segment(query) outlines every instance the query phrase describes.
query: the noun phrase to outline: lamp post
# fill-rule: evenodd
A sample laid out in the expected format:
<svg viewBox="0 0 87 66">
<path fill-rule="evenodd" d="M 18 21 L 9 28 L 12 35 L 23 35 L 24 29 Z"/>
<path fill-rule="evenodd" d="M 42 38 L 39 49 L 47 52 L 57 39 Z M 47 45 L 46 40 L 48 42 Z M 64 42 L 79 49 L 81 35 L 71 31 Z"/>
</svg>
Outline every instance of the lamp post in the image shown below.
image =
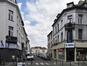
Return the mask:
<svg viewBox="0 0 87 66">
<path fill-rule="evenodd" d="M 16 55 L 12 55 L 13 64 L 14 64 L 15 56 Z"/>
</svg>

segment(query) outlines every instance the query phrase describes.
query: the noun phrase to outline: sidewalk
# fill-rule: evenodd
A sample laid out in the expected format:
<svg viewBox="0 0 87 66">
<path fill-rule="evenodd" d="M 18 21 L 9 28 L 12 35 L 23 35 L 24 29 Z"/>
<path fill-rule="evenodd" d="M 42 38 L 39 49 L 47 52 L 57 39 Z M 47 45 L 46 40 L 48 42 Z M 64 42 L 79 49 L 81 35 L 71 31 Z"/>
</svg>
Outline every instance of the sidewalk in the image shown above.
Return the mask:
<svg viewBox="0 0 87 66">
<path fill-rule="evenodd" d="M 59 61 L 53 61 L 60 66 L 87 66 L 87 61 L 81 61 L 77 62 L 79 61 L 75 62 L 71 62 Z"/>
</svg>

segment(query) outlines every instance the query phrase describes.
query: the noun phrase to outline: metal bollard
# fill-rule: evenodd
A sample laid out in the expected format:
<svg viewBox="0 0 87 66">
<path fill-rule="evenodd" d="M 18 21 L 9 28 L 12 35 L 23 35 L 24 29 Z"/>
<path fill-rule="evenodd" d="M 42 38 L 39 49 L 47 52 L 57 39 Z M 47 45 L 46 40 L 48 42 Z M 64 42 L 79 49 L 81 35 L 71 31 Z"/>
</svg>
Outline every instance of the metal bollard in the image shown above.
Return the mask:
<svg viewBox="0 0 87 66">
<path fill-rule="evenodd" d="M 62 66 L 63 66 L 63 59 L 62 61 Z"/>
<path fill-rule="evenodd" d="M 70 62 L 70 66 L 71 66 L 71 60 Z"/>
<path fill-rule="evenodd" d="M 79 59 L 78 61 L 78 66 L 79 66 Z"/>
</svg>

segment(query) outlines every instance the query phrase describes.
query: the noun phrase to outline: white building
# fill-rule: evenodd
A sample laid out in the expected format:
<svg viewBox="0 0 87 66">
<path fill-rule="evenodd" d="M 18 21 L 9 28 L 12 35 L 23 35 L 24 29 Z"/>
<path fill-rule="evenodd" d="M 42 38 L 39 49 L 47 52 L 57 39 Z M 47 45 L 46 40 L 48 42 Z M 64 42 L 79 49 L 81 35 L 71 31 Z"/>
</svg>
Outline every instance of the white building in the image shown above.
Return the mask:
<svg viewBox="0 0 87 66">
<path fill-rule="evenodd" d="M 52 24 L 53 30 L 53 44 L 51 50 L 52 48 L 52 58 L 55 59 L 67 61 L 78 61 L 76 60 L 82 61 L 86 61 L 87 59 L 87 0 L 83 1 L 79 1 L 79 2 L 76 6 L 73 2 L 67 3 L 67 8 L 63 10 L 60 14 L 57 15 L 57 19 L 55 19 L 53 25 Z"/>
<path fill-rule="evenodd" d="M 13 56 L 18 59 L 21 59 L 22 57 L 22 53 L 24 56 L 24 51 L 26 50 L 27 46 L 28 43 L 29 45 L 27 35 L 24 28 L 24 24 L 19 10 L 16 0 L 0 0 L 0 58 L 4 60 L 5 59 L 7 61 L 13 60 L 12 59 Z"/>
<path fill-rule="evenodd" d="M 46 54 L 47 52 L 47 48 L 43 47 L 32 47 L 31 50 L 32 53 L 36 55 L 42 54 Z"/>
<path fill-rule="evenodd" d="M 52 58 L 52 50 L 53 38 L 53 31 L 52 31 L 47 35 L 48 41 L 48 45 L 47 56 L 50 56 L 48 57 Z"/>
</svg>

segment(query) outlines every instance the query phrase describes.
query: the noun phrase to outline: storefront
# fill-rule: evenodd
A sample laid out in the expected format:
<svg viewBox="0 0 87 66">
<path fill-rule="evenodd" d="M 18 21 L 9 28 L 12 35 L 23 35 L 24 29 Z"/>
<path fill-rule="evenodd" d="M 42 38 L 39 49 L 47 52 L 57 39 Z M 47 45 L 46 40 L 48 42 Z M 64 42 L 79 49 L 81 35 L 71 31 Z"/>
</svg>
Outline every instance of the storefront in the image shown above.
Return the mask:
<svg viewBox="0 0 87 66">
<path fill-rule="evenodd" d="M 60 60 L 64 60 L 64 48 L 59 48 L 58 51 L 58 57 Z"/>
<path fill-rule="evenodd" d="M 87 61 L 87 48 L 78 48 L 76 49 L 77 55 L 75 56 L 77 56 L 76 60 L 83 61 Z"/>
</svg>

